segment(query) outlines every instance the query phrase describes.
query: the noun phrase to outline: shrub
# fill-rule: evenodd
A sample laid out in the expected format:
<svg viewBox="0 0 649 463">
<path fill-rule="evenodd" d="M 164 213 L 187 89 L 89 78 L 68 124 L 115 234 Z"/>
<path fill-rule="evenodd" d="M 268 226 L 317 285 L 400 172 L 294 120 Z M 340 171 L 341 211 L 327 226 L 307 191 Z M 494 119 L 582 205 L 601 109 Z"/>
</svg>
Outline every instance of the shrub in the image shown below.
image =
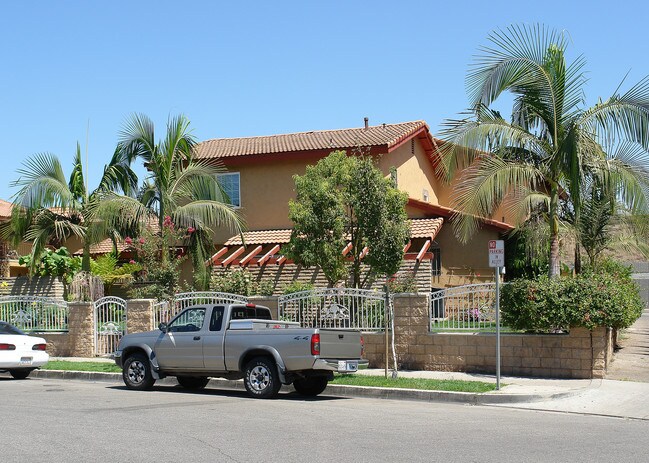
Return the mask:
<svg viewBox="0 0 649 463">
<path fill-rule="evenodd" d="M 310 283 L 304 282 L 297 280 L 295 280 L 283 287 L 283 295 L 291 294 L 304 291 L 309 291 L 314 289 L 314 285 Z"/>
<path fill-rule="evenodd" d="M 209 287 L 214 291 L 236 294 L 247 296 L 257 295 L 268 296 L 273 294 L 273 286 L 271 281 L 256 281 L 253 275 L 247 269 L 235 269 L 222 274 L 213 276 Z"/>
<path fill-rule="evenodd" d="M 586 273 L 576 277 L 550 278 L 543 276 L 533 280 L 525 279 L 514 280 L 502 288 L 501 301 L 503 324 L 515 329 L 542 332 L 568 329 L 572 327 L 582 326 L 591 329 L 598 326 L 621 328 L 629 327 L 641 314 L 644 305 L 640 297 L 638 289 L 628 273 L 618 265 L 610 265 L 611 273 Z"/>
<path fill-rule="evenodd" d="M 413 274 L 407 273 L 398 273 L 393 277 L 388 280 L 388 286 L 390 293 L 417 293 L 417 283 L 416 279 Z"/>
</svg>

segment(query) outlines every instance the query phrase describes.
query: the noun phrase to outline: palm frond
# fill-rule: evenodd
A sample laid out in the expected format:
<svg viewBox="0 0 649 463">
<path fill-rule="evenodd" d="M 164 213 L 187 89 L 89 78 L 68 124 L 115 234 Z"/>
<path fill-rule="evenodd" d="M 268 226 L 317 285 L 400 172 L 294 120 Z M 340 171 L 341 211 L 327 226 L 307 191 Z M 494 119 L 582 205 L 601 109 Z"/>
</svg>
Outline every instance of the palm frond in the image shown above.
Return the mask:
<svg viewBox="0 0 649 463">
<path fill-rule="evenodd" d="M 13 198 L 14 204 L 30 209 L 44 207 L 52 207 L 66 209 L 74 206 L 75 198 L 66 181 L 60 162 L 56 156 L 50 153 L 39 153 L 32 156 L 22 163 L 23 167 L 17 170 L 19 178 L 9 185 L 20 188 Z"/>
</svg>

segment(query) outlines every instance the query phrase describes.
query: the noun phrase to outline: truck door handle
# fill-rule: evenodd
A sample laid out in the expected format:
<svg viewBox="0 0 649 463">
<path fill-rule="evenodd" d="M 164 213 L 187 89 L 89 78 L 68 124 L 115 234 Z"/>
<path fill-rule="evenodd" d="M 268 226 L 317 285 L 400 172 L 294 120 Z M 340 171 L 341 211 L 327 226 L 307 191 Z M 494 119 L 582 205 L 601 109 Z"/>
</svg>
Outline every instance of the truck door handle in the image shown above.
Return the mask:
<svg viewBox="0 0 649 463">
<path fill-rule="evenodd" d="M 194 340 L 196 341 L 201 339 L 201 337 L 199 336 L 194 336 L 193 339 Z"/>
</svg>

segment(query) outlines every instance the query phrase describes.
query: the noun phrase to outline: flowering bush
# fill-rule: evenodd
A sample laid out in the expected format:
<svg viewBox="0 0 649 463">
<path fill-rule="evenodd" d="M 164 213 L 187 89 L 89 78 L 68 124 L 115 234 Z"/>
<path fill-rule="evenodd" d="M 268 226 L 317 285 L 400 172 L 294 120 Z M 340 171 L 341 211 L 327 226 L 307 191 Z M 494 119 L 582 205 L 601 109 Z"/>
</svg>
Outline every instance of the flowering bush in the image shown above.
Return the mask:
<svg viewBox="0 0 649 463">
<path fill-rule="evenodd" d="M 244 296 L 261 295 L 267 296 L 273 294 L 273 286 L 271 282 L 267 281 L 256 281 L 252 274 L 247 269 L 235 269 L 222 274 L 213 276 L 211 280 L 210 287 L 213 291 L 223 292 L 242 295 Z"/>
<path fill-rule="evenodd" d="M 173 246 L 188 238 L 189 230 L 185 231 L 177 228 L 169 216 L 165 216 L 160 234 L 147 229 L 137 240 L 130 237 L 125 238 L 125 242 L 130 245 L 130 250 L 134 252 L 135 256 L 133 263 L 142 267 L 136 274 L 136 282 L 153 282 L 146 286 L 132 288 L 129 292 L 130 297 L 151 297 L 162 300 L 171 298 L 174 294 L 186 290 L 185 285 L 180 284 L 180 266 L 187 258 L 182 248 Z M 163 260 L 163 252 L 167 254 Z"/>
<path fill-rule="evenodd" d="M 620 271 L 617 265 L 598 273 L 587 272 L 576 277 L 549 278 L 545 276 L 530 280 L 526 279 L 517 279 L 504 286 L 501 291 L 501 308 L 503 323 L 515 329 L 534 331 L 551 331 L 568 329 L 577 325 L 591 329 L 600 326 L 616 328 L 627 328 L 641 315 L 644 305 L 640 297 L 638 288 L 630 276 L 630 272 Z"/>
</svg>

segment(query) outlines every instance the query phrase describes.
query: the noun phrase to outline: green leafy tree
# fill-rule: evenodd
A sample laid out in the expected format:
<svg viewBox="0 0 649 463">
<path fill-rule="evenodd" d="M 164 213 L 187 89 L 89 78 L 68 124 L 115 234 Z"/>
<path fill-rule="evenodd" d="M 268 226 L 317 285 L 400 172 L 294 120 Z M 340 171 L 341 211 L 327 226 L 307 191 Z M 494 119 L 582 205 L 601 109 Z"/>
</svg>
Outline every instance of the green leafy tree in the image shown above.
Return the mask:
<svg viewBox="0 0 649 463">
<path fill-rule="evenodd" d="M 32 255 L 22 256 L 19 259 L 19 264 L 24 265 L 34 269 L 34 274 L 41 276 L 53 276 L 60 277 L 65 284 L 69 284 L 75 274 L 81 270 L 82 260 L 80 257 L 72 256 L 66 247 L 61 247 L 55 250 L 47 249 L 42 252 L 35 262 L 32 262 Z"/>
<path fill-rule="evenodd" d="M 648 205 L 649 177 L 647 150 L 649 146 L 649 79 L 645 78 L 622 95 L 617 91 L 608 99 L 588 108 L 584 102 L 585 61 L 581 56 L 569 64 L 564 57 L 568 42 L 566 35 L 538 26 L 511 26 L 505 31 L 496 31 L 489 37 L 490 45 L 482 49 L 467 77 L 467 84 L 471 107 L 469 116 L 465 119 L 448 121 L 443 132 L 442 161 L 440 167 L 450 180 L 461 169 L 454 198 L 454 206 L 462 213 L 455 222 L 456 234 L 466 242 L 477 228 L 479 217 L 489 217 L 501 206 L 521 220 L 541 204 L 545 208 L 550 231 L 549 272 L 551 276 L 559 276 L 559 241 L 561 201 L 567 201 L 579 222 L 583 185 L 587 178 L 598 178 L 614 191 L 631 211 L 645 211 Z M 510 93 L 514 99 L 511 122 L 507 121 L 491 106 L 505 93 Z"/>
<path fill-rule="evenodd" d="M 137 177 L 131 169 L 129 160 L 116 149 L 109 164 L 105 168 L 96 190 L 88 191 L 85 180 L 80 148 L 78 144 L 70 177 L 66 180 L 60 161 L 55 155 L 48 153 L 41 153 L 28 158 L 17 172 L 20 177 L 10 185 L 20 188 L 14 197 L 14 205 L 11 220 L 3 225 L 0 232 L 4 238 L 9 239 L 16 245 L 24 240 L 32 242 L 31 257 L 29 263 L 30 274 L 35 274 L 38 258 L 49 244 L 60 246 L 73 235 L 82 241 L 83 248 L 82 270 L 90 272 L 90 246 L 114 234 L 115 230 L 106 227 L 106 222 L 120 215 L 120 205 L 124 206 L 124 201 L 119 201 L 115 210 L 98 212 L 97 206 L 103 194 L 114 191 L 120 191 L 126 194 L 132 193 L 137 185 Z"/>
<path fill-rule="evenodd" d="M 347 156 L 344 151 L 335 151 L 314 166 L 308 166 L 304 176 L 294 176 L 297 198 L 289 202 L 289 216 L 295 226 L 286 252 L 295 262 L 307 266 L 317 265 L 322 269 L 330 284 L 334 285 L 348 274 L 346 258 L 341 252 L 348 242 L 352 244 L 348 255 L 352 256 L 352 285 L 358 288 L 361 284 L 361 262 L 368 264 L 371 273 L 391 275 L 397 271 L 403 258 L 403 246 L 409 236 L 409 231 L 405 207 L 407 196 L 395 188 L 374 164 L 371 158 L 362 156 Z M 361 256 L 366 247 L 370 250 L 363 260 Z"/>
<path fill-rule="evenodd" d="M 100 208 L 121 211 L 121 219 L 116 228 L 128 226 L 135 228 L 135 224 L 146 223 L 148 216 L 155 215 L 162 231 L 164 218 L 168 216 L 175 226 L 191 231 L 184 241 L 190 252 L 197 284 L 205 289 L 209 284 L 209 274 L 204 264 L 213 249 L 213 232 L 220 227 L 226 227 L 236 233 L 241 232 L 243 224 L 239 214 L 230 203 L 217 179 L 218 174 L 224 172 L 223 167 L 213 161 L 197 160 L 194 156 L 195 140 L 189 129 L 189 121 L 184 115 L 169 119 L 165 136 L 161 141 L 156 140 L 153 122 L 146 115 L 134 114 L 122 131 L 120 143 L 121 153 L 126 159 L 133 160 L 137 158 L 143 160 L 149 172 L 137 200 L 131 200 L 127 208 L 122 205 L 120 195 L 110 194 L 105 196 Z M 166 251 L 161 254 L 163 265 L 171 256 L 169 250 L 179 243 L 169 243 L 163 235 L 162 247 Z"/>
</svg>

